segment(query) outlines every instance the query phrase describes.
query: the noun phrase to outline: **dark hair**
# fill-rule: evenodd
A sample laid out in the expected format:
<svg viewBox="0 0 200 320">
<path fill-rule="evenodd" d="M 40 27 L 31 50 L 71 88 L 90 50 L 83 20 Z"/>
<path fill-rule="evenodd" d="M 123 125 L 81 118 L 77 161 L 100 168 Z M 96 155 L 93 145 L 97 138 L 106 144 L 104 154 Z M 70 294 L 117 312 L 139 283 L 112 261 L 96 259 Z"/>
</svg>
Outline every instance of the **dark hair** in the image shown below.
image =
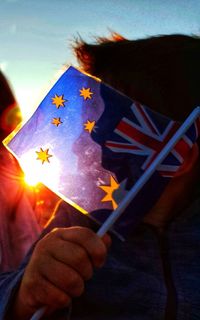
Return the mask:
<svg viewBox="0 0 200 320">
<path fill-rule="evenodd" d="M 95 44 L 89 44 L 80 39 L 76 40 L 74 50 L 81 67 L 87 72 L 102 79 L 105 82 L 132 98 L 176 120 L 183 120 L 192 110 L 195 106 L 200 105 L 200 38 L 178 34 L 157 36 L 144 39 L 134 40 L 128 40 L 120 36 L 115 33 L 111 39 L 99 38 Z"/>
<path fill-rule="evenodd" d="M 9 84 L 6 78 L 0 70 L 0 138 L 1 140 L 5 138 L 19 123 L 22 119 L 21 113 L 19 107 L 13 94 Z"/>
<path fill-rule="evenodd" d="M 2 72 L 0 70 L 0 113 L 4 111 L 7 107 L 15 103 L 15 98 L 8 83 L 8 82 Z"/>
</svg>

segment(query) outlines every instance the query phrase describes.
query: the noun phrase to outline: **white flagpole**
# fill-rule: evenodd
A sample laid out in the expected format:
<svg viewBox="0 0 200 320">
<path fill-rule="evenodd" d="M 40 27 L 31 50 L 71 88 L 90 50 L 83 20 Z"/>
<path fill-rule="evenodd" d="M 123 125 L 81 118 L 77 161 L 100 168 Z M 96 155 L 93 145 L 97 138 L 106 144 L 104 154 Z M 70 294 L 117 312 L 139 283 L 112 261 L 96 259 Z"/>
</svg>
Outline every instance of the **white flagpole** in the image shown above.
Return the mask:
<svg viewBox="0 0 200 320">
<path fill-rule="evenodd" d="M 114 210 L 100 228 L 97 233 L 100 238 L 109 230 L 124 211 L 137 194 L 148 180 L 155 171 L 157 167 L 166 157 L 176 144 L 181 138 L 189 128 L 192 124 L 200 115 L 200 107 L 196 107 L 190 114 L 176 132 L 164 147 L 153 162 L 151 164 L 143 174 L 137 181 L 132 188 L 122 200 L 119 204 L 116 210 Z M 44 314 L 46 309 L 47 308 L 43 307 L 37 310 L 30 320 L 40 320 Z"/>
<path fill-rule="evenodd" d="M 43 307 L 42 307 L 35 312 L 33 316 L 32 316 L 30 320 L 38 320 L 42 318 L 45 313 L 46 309 L 46 306 L 45 306 Z"/>
</svg>

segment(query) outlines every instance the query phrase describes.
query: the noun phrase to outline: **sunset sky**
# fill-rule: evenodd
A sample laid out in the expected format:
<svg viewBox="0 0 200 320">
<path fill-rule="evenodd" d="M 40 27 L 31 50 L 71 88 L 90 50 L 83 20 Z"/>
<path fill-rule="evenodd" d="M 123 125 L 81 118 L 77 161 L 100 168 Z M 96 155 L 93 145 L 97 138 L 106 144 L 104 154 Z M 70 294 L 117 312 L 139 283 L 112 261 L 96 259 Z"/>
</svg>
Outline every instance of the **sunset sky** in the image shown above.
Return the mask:
<svg viewBox="0 0 200 320">
<path fill-rule="evenodd" d="M 160 34 L 182 33 L 183 34 L 200 34 L 200 0 L 168 0 L 164 1 L 160 0 L 43 0 L 0 0 L 0 68 L 7 76 L 10 81 L 23 112 L 27 116 L 37 105 L 46 93 L 50 83 L 54 82 L 58 72 L 65 63 L 76 66 L 76 62 L 73 56 L 70 48 L 73 38 L 79 34 L 86 40 L 92 42 L 95 36 L 105 36 L 109 35 L 109 29 L 113 30 L 130 39 L 135 39 Z"/>
</svg>

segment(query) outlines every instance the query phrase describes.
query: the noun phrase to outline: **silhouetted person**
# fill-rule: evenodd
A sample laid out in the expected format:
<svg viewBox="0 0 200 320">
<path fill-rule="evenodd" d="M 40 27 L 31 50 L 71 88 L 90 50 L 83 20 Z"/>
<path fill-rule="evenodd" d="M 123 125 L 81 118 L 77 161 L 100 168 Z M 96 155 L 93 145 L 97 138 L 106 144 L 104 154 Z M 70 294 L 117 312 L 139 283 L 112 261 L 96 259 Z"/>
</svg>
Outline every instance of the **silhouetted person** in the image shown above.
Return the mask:
<svg viewBox="0 0 200 320">
<path fill-rule="evenodd" d="M 36 243 L 31 257 L 26 260 L 18 272 L 2 277 L 0 292 L 1 299 L 0 310 L 2 320 L 7 309 L 10 319 L 28 320 L 34 312 L 43 305 L 47 305 L 47 311 L 52 314 L 51 319 L 64 319 L 68 316 L 72 320 L 117 320 L 133 319 L 142 320 L 191 320 L 199 318 L 200 306 L 200 231 L 200 202 L 198 185 L 199 181 L 199 145 L 195 144 L 185 162 L 176 175 L 171 181 L 156 204 L 132 234 L 123 243 L 116 237 L 112 235 L 112 245 L 109 252 L 110 240 L 109 235 L 100 240 L 95 233 L 95 228 L 89 220 L 64 203 L 59 206 L 54 217 L 45 231 L 46 235 Z M 83 70 L 92 74 L 134 99 L 176 120 L 183 120 L 200 101 L 199 80 L 200 63 L 199 59 L 200 41 L 197 37 L 178 35 L 161 36 L 138 40 L 127 40 L 115 34 L 112 39 L 101 39 L 98 43 L 91 45 L 78 40 L 75 46 L 75 51 Z M 73 299 L 72 308 L 68 307 Z M 100 270 L 95 269 L 102 266 Z"/>
</svg>

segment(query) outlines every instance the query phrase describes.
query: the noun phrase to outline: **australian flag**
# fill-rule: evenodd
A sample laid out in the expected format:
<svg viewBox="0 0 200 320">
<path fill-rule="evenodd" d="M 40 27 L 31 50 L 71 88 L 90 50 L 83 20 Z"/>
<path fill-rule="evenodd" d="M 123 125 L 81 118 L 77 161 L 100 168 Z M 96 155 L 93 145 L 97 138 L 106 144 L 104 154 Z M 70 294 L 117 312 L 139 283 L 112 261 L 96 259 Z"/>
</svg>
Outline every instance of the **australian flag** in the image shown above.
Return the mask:
<svg viewBox="0 0 200 320">
<path fill-rule="evenodd" d="M 178 129 L 179 123 L 159 114 L 122 94 L 97 79 L 70 67 L 61 77 L 51 89 L 32 116 L 22 128 L 7 138 L 6 145 L 18 159 L 25 173 L 31 170 L 40 181 L 82 213 L 87 214 L 101 224 L 105 221 L 111 212 L 116 209 L 120 202 L 156 157 L 162 149 Z M 113 227 L 114 230 L 123 235 L 134 227 L 151 208 L 156 202 L 171 178 L 173 178 L 187 156 L 199 135 L 200 128 L 198 120 L 192 125 L 151 177 Z"/>
</svg>

